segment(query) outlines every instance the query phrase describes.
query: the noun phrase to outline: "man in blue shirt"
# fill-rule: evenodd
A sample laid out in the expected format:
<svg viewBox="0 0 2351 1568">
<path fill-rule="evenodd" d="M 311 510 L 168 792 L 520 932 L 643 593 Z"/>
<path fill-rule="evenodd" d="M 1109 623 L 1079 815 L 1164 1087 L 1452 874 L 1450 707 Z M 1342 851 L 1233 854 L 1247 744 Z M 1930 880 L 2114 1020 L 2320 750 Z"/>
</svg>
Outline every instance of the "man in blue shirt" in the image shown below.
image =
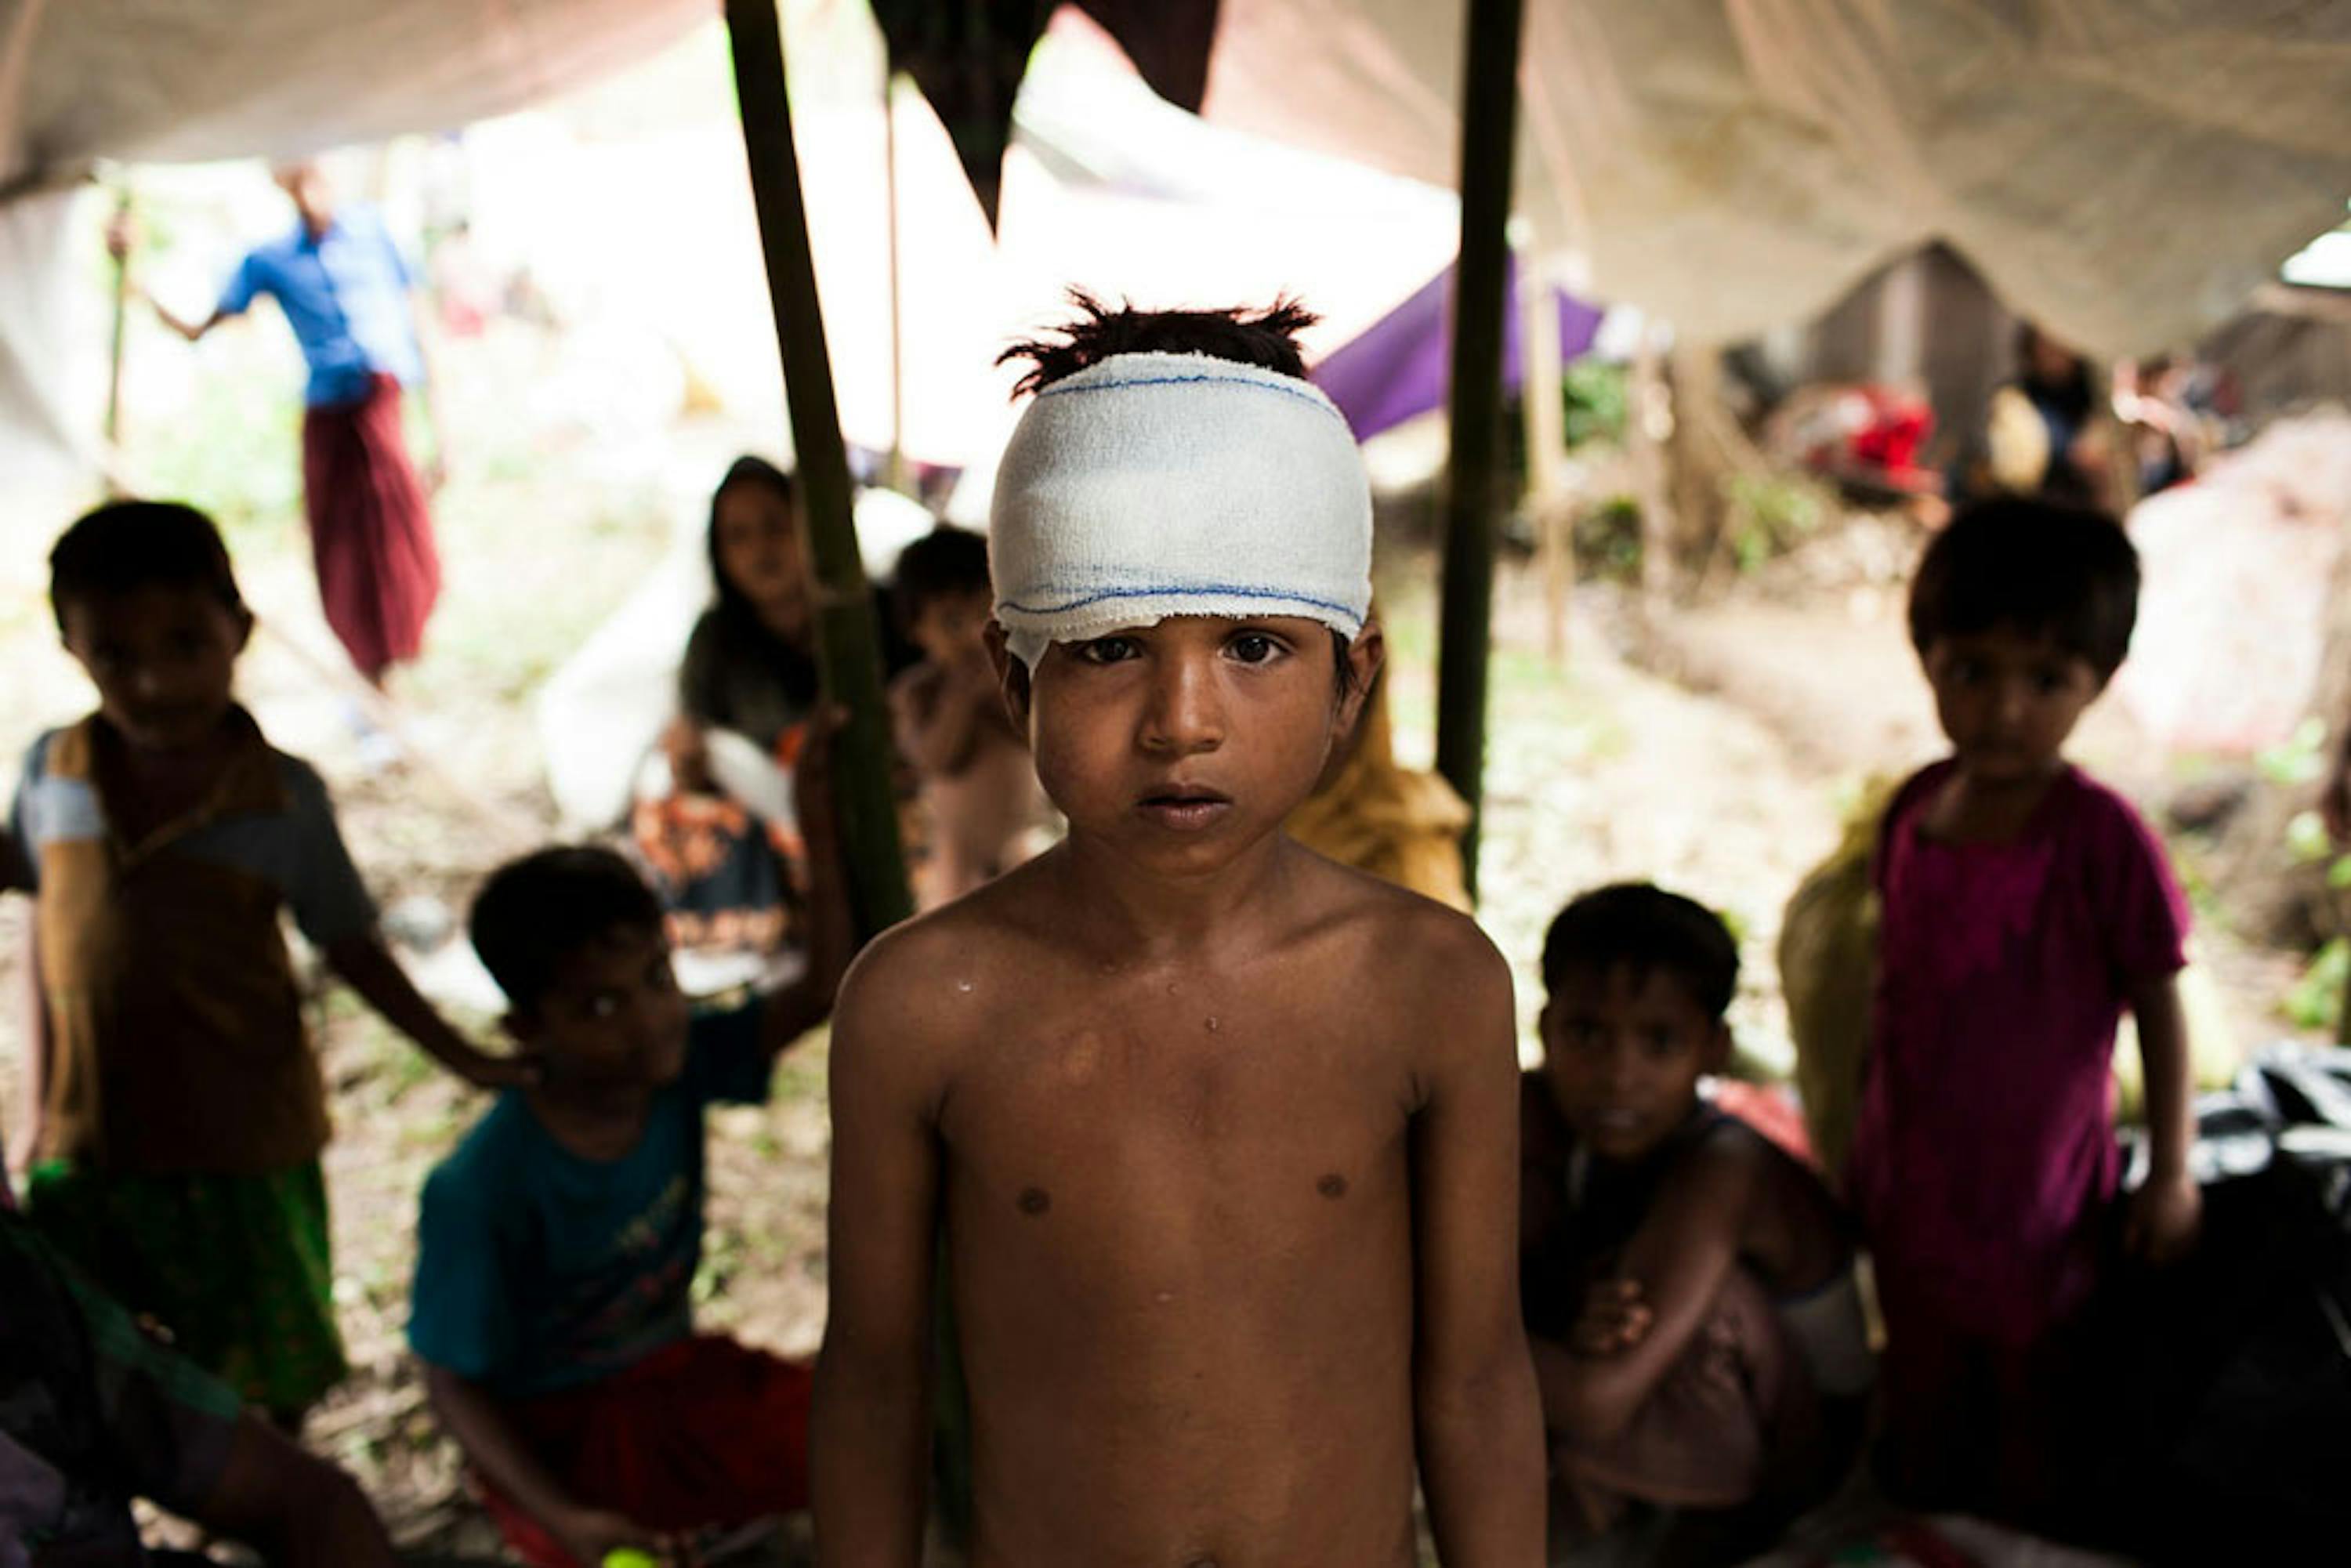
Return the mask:
<svg viewBox="0 0 2351 1568">
<path fill-rule="evenodd" d="M 360 673 L 379 686 L 392 665 L 414 659 L 440 585 L 440 569 L 423 485 L 408 457 L 400 415 L 402 387 L 417 386 L 423 396 L 437 454 L 428 475 L 437 488 L 446 441 L 433 405 L 408 295 L 416 279 L 376 214 L 364 206 L 338 206 L 319 169 L 308 162 L 280 167 L 274 175 L 295 206 L 298 221 L 290 233 L 247 254 L 232 275 L 211 314 L 198 323 L 181 319 L 156 301 L 157 314 L 192 343 L 265 295 L 276 298 L 308 365 L 303 442 L 306 505 L 325 616 Z M 121 256 L 129 235 L 119 227 L 109 235 L 110 248 Z"/>
</svg>

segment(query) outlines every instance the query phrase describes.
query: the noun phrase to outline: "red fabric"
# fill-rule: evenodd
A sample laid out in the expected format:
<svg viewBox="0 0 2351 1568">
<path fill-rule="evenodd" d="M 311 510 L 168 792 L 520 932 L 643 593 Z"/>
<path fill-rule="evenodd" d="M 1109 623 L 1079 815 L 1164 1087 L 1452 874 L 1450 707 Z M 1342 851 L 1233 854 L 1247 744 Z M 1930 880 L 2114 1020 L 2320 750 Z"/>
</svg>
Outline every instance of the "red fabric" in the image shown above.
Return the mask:
<svg viewBox="0 0 2351 1568">
<path fill-rule="evenodd" d="M 303 426 L 305 499 L 325 617 L 360 671 L 374 681 L 393 663 L 413 660 L 421 650 L 423 628 L 439 593 L 442 575 L 423 488 L 408 457 L 402 423 L 400 384 L 392 376 L 377 375 L 366 398 L 353 403 L 311 407 Z"/>
<path fill-rule="evenodd" d="M 524 1442 L 573 1499 L 584 1505 L 618 1511 L 648 1529 L 664 1532 L 736 1525 L 804 1509 L 808 1503 L 807 1437 L 812 1377 L 809 1368 L 717 1336 L 701 1336 L 664 1347 L 627 1370 L 587 1386 L 510 1404 L 504 1412 Z M 517 1555 L 533 1568 L 595 1568 L 578 1563 L 534 1518 L 477 1477 L 484 1506 Z"/>
</svg>

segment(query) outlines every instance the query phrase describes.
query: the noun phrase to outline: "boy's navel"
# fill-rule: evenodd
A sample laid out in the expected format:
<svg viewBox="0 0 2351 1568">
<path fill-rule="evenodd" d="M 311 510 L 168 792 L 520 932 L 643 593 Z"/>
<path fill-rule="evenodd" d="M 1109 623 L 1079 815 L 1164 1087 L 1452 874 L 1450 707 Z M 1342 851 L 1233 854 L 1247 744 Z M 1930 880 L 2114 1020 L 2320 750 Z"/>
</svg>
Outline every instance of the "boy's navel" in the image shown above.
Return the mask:
<svg viewBox="0 0 2351 1568">
<path fill-rule="evenodd" d="M 1051 1204 L 1050 1193 L 1041 1187 L 1032 1186 L 1022 1189 L 1017 1199 L 1017 1206 L 1023 1214 L 1029 1217 L 1041 1217 L 1050 1210 Z"/>
<path fill-rule="evenodd" d="M 1343 1198 L 1349 1189 L 1349 1184 L 1343 1175 L 1333 1172 L 1323 1175 L 1316 1183 L 1316 1189 L 1323 1197 L 1334 1200 Z"/>
</svg>

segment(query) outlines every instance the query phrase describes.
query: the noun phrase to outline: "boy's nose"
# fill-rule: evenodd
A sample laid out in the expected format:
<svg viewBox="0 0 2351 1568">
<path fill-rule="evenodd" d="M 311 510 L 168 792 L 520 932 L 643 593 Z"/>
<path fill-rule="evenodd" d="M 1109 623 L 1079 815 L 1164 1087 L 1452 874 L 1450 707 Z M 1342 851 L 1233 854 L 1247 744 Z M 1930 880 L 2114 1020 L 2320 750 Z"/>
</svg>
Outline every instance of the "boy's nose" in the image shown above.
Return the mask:
<svg viewBox="0 0 2351 1568">
<path fill-rule="evenodd" d="M 1224 727 L 1223 707 L 1213 668 L 1204 660 L 1178 657 L 1165 660 L 1155 672 L 1142 735 L 1146 748 L 1186 754 L 1213 749 L 1221 743 Z"/>
</svg>

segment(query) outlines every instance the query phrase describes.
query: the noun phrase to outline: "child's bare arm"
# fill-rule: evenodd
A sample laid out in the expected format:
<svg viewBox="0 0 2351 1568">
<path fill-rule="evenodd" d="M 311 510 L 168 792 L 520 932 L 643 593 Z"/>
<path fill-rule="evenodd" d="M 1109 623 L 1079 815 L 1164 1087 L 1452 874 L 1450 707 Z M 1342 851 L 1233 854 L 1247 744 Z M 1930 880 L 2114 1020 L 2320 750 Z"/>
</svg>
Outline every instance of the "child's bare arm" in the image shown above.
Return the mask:
<svg viewBox="0 0 2351 1568">
<path fill-rule="evenodd" d="M 426 1365 L 426 1391 L 434 1412 L 468 1458 L 496 1488 L 555 1536 L 580 1563 L 601 1564 L 610 1552 L 625 1547 L 666 1553 L 676 1544 L 612 1511 L 586 1506 L 570 1497 L 523 1444 L 493 1399 L 475 1384 L 444 1367 Z"/>
<path fill-rule="evenodd" d="M 358 1485 L 341 1469 L 306 1452 L 249 1411 L 239 1418 L 217 1480 L 204 1497 L 178 1502 L 190 1517 L 208 1530 L 257 1548 L 268 1563 L 290 1568 L 393 1568 L 396 1560 L 382 1527 Z"/>
<path fill-rule="evenodd" d="M 996 701 L 992 681 L 979 692 L 954 668 L 925 664 L 905 672 L 893 686 L 892 695 L 897 743 L 902 753 L 923 777 L 952 777 L 969 765 L 987 711 L 981 705 Z"/>
<path fill-rule="evenodd" d="M 1545 1530 L 1545 1468 L 1541 1410 L 1520 1312 L 1517 1286 L 1518 1080 L 1510 982 L 1506 966 L 1483 937 L 1464 925 L 1435 945 L 1426 976 L 1444 975 L 1447 1025 L 1432 1030 L 1425 1097 L 1412 1131 L 1416 1275 L 1415 1414 L 1416 1444 L 1431 1525 L 1446 1568 L 1541 1563 Z"/>
<path fill-rule="evenodd" d="M 1638 1286 L 1647 1314 L 1646 1330 L 1621 1348 L 1603 1355 L 1580 1354 L 1563 1345 L 1546 1343 L 1536 1348 L 1548 1425 L 1586 1441 L 1606 1442 L 1618 1435 L 1687 1345 L 1737 1260 L 1740 1229 L 1753 1187 L 1755 1166 L 1740 1139 L 1714 1139 L 1690 1152 L 1661 1188 L 1625 1250 L 1621 1273 Z"/>
<path fill-rule="evenodd" d="M 917 1568 L 924 1532 L 925 1475 L 929 1451 L 928 1344 L 939 1166 L 926 1062 L 936 1025 L 905 999 L 905 950 L 886 939 L 854 968 L 844 986 L 831 1055 L 832 1172 L 828 1232 L 829 1307 L 826 1334 L 818 1364 L 810 1451 L 819 1560 L 833 1568 Z"/>
<path fill-rule="evenodd" d="M 26 1045 L 24 1067 L 25 1102 L 19 1121 L 16 1159 L 23 1169 L 40 1157 L 40 1145 L 45 1136 L 53 1049 L 42 976 L 37 919 L 26 922 L 21 980 L 22 1015 Z"/>
<path fill-rule="evenodd" d="M 501 1056 L 485 1052 L 465 1040 L 417 990 L 378 936 L 372 930 L 332 943 L 325 951 L 329 964 L 372 1009 L 451 1071 L 480 1088 L 520 1086 L 537 1079 L 537 1063 L 527 1056 Z"/>
<path fill-rule="evenodd" d="M 2185 1025 L 2175 977 L 2168 976 L 2134 987 L 2131 1000 L 2142 1056 L 2151 1170 L 2144 1186 L 2133 1196 L 2126 1217 L 2125 1245 L 2131 1253 L 2158 1264 L 2176 1260 L 2192 1247 L 2200 1225 L 2201 1198 L 2187 1164 L 2192 1132 L 2191 1066 Z"/>
</svg>

